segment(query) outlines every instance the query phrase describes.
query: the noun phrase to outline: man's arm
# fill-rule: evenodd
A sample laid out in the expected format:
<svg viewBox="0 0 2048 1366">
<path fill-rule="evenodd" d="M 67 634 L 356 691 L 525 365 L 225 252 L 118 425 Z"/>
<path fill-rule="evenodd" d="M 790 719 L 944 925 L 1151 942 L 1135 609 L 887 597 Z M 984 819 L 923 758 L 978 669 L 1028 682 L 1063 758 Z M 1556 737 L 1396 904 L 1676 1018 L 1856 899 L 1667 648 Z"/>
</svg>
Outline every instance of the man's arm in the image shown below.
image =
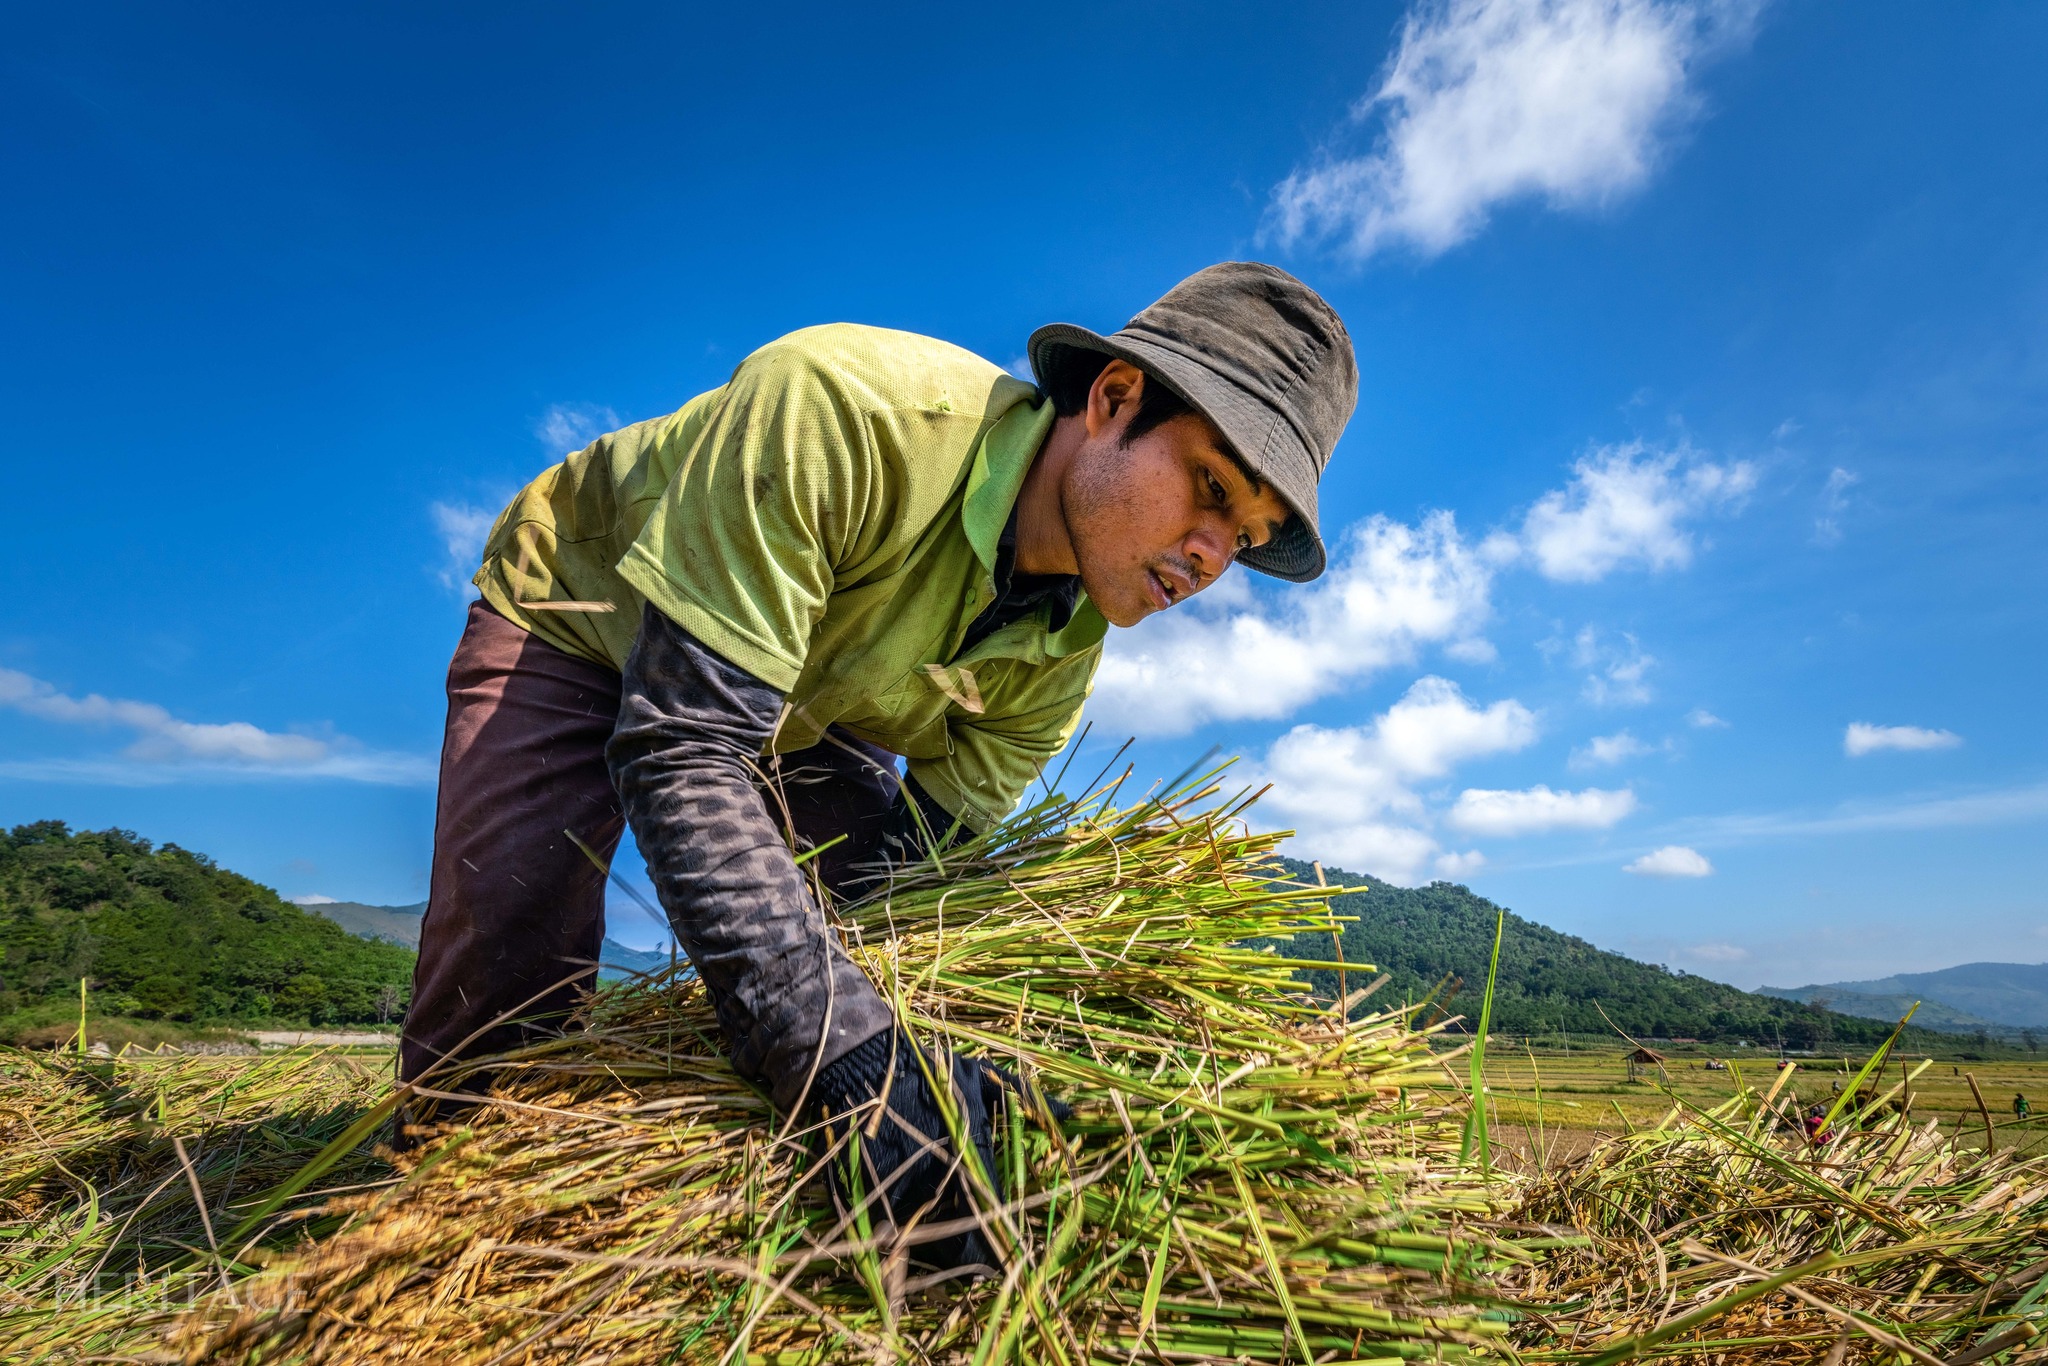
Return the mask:
<svg viewBox="0 0 2048 1366">
<path fill-rule="evenodd" d="M 757 763 L 778 718 L 784 695 L 709 649 L 650 605 L 624 671 L 621 710 L 606 756 L 627 817 L 671 925 L 709 990 L 738 1071 L 767 1085 L 779 1107 L 796 1106 L 812 1073 L 894 1026 L 892 1011 L 835 941 L 754 781 Z"/>
<path fill-rule="evenodd" d="M 953 1161 L 945 1121 L 907 1035 L 867 978 L 847 959 L 830 933 L 754 782 L 755 763 L 779 716 L 783 695 L 709 649 L 649 605 L 624 674 L 620 715 L 606 753 L 613 780 L 672 927 L 705 983 L 739 1072 L 766 1082 L 778 1107 L 824 1117 L 826 1140 L 841 1152 L 829 1171 L 842 1201 L 861 1191 L 885 1191 L 884 1208 L 892 1222 L 960 1220 L 974 1208 Z M 1001 1102 L 1004 1078 L 988 1065 L 942 1054 L 931 1060 L 950 1083 L 984 1172 L 994 1175 L 990 1112 Z M 918 1260 L 944 1268 L 997 1261 L 980 1234 L 971 1229 L 920 1249 Z M 936 837 L 935 804 L 907 783 L 890 822 L 907 857 L 923 848 L 913 801 Z M 886 1095 L 889 1107 L 856 1137 L 846 1125 Z"/>
</svg>

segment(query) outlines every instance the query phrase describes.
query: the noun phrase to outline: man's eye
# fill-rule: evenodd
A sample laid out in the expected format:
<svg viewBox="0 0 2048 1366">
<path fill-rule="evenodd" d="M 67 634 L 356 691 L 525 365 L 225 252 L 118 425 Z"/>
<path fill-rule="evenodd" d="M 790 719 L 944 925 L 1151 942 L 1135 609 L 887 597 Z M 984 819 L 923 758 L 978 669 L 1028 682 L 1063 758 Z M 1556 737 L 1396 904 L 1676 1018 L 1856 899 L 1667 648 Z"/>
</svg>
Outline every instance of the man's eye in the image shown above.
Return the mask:
<svg viewBox="0 0 2048 1366">
<path fill-rule="evenodd" d="M 1240 532 L 1237 538 L 1237 549 L 1240 554 L 1252 547 L 1253 543 L 1248 532 Z"/>
<path fill-rule="evenodd" d="M 1220 504 L 1226 501 L 1225 491 L 1213 474 L 1206 475 L 1210 496 Z"/>
</svg>

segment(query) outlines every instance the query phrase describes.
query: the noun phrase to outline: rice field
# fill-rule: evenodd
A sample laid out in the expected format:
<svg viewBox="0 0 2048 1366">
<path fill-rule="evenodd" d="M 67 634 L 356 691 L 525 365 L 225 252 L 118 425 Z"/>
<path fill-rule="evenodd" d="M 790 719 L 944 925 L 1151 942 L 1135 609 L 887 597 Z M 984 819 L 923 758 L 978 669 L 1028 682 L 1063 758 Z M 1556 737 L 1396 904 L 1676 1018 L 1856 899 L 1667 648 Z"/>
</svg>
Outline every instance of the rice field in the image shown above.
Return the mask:
<svg viewBox="0 0 2048 1366">
<path fill-rule="evenodd" d="M 1704 1049 L 1671 1050 L 1663 1072 L 1643 1067 L 1632 1080 L 1624 1057 L 1631 1049 L 1624 1043 L 1567 1052 L 1523 1048 L 1515 1041 L 1496 1037 L 1486 1059 L 1486 1083 L 1493 1111 L 1495 1140 L 1515 1163 L 1538 1167 L 1534 1157 L 1576 1154 L 1605 1138 L 1654 1125 L 1671 1108 L 1671 1096 L 1703 1109 L 1729 1100 L 1742 1085 L 1768 1089 L 1776 1077 L 1775 1058 Z M 2034 1155 L 2048 1152 L 2048 1119 L 2041 1111 L 2048 1098 L 2048 1060 L 1953 1061 L 1936 1058 L 1911 1085 L 1911 1114 L 1920 1121 L 1937 1120 L 1942 1133 L 1977 1151 L 1985 1146 L 1984 1121 L 1964 1073 L 1973 1075 L 1985 1102 L 1996 1148 Z M 1800 1112 L 1814 1103 L 1830 1104 L 1869 1056 L 1858 1053 L 1847 1058 L 1798 1058 L 1786 1088 Z M 1901 1062 L 1914 1068 L 1927 1059 L 1912 1053 L 1889 1063 L 1886 1085 L 1899 1081 Z M 2025 1123 L 2016 1120 L 2011 1104 L 2016 1093 L 2028 1096 L 2032 1112 Z M 1734 1058 L 1731 1071 L 1705 1070 L 1707 1060 L 1725 1061 Z"/>
</svg>

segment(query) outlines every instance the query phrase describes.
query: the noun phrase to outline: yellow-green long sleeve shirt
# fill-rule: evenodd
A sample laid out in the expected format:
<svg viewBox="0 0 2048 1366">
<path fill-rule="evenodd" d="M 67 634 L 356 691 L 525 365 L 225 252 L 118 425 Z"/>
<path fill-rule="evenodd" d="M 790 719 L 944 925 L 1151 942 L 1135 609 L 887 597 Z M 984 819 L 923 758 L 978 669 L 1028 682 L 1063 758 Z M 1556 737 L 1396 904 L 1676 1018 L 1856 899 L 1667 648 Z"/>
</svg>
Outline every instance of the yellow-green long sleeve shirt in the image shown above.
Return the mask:
<svg viewBox="0 0 2048 1366">
<path fill-rule="evenodd" d="M 951 344 L 907 333 L 837 323 L 791 333 L 746 358 L 727 383 L 668 415 L 613 432 L 543 473 L 516 497 L 495 524 L 475 582 L 494 609 L 562 650 L 621 669 L 647 602 L 721 655 L 786 695 L 787 709 L 769 748 L 782 752 L 808 748 L 834 723 L 909 760 L 909 772 L 927 792 L 975 829 L 1000 821 L 1074 729 L 1100 655 L 1106 622 L 1085 598 L 1056 634 L 1043 606 L 962 653 L 967 628 L 993 598 L 997 543 L 1054 414 L 1032 386 Z"/>
</svg>

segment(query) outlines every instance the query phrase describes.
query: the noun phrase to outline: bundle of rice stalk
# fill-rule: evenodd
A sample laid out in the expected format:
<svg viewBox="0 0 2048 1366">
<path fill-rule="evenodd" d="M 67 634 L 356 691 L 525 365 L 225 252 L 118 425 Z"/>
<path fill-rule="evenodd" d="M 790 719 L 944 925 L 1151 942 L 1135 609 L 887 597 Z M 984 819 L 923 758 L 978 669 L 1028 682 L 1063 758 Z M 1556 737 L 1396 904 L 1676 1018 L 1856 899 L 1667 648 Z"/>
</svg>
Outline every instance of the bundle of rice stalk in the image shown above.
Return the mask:
<svg viewBox="0 0 2048 1366">
<path fill-rule="evenodd" d="M 2048 1157 L 1989 1155 L 1912 1119 L 1906 1082 L 1860 1106 L 1853 1100 L 1887 1056 L 1881 1049 L 1826 1118 L 1826 1142 L 1813 1142 L 1779 1096 L 1794 1069 L 1785 1067 L 1768 1094 L 1745 1088 L 1715 1109 L 1675 1106 L 1660 1125 L 1607 1141 L 1530 1186 L 1519 1217 L 1587 1234 L 1586 1242 L 1543 1254 L 1520 1288 L 1529 1301 L 1550 1303 L 1528 1326 L 1524 1360 L 1610 1363 L 1646 1356 L 1731 1363 L 1913 1361 L 1933 1366 L 2048 1358 Z"/>
<path fill-rule="evenodd" d="M 1073 1108 L 1063 1121 L 1044 1106 L 1009 1106 L 995 1149 L 1003 1201 L 980 1179 L 982 1219 L 1005 1265 L 985 1280 L 918 1278 L 892 1234 L 824 1199 L 806 1139 L 725 1063 L 710 1007 L 694 981 L 670 974 L 599 993 L 570 1035 L 499 1059 L 492 1112 L 406 1158 L 389 1188 L 341 1201 L 346 1228 L 195 1307 L 177 1337 L 188 1360 L 819 1362 L 1454 1361 L 1489 1354 L 1508 1328 L 1489 1287 L 1528 1253 L 1482 1229 L 1503 1188 L 1457 1163 L 1460 1112 L 1441 1061 L 1402 1011 L 1346 1020 L 1305 993 L 1289 960 L 1247 942 L 1335 928 L 1320 888 L 1279 883 L 1269 857 L 1279 837 L 1247 832 L 1240 804 L 1201 808 L 1215 789 L 1123 809 L 1053 800 L 840 915 L 849 946 L 921 1043 L 991 1057 Z"/>
<path fill-rule="evenodd" d="M 131 1050 L 106 1058 L 0 1049 L 0 1321 L 0 1359 L 82 1359 L 133 1344 L 151 1316 L 167 1316 L 199 1290 L 221 1283 L 217 1263 L 194 1258 L 237 1207 L 285 1181 L 348 1129 L 389 1087 L 388 1068 L 334 1054 L 289 1053 L 266 1058 L 202 1057 Z M 389 1171 L 368 1152 L 354 1151 L 326 1171 L 331 1184 Z"/>
</svg>

